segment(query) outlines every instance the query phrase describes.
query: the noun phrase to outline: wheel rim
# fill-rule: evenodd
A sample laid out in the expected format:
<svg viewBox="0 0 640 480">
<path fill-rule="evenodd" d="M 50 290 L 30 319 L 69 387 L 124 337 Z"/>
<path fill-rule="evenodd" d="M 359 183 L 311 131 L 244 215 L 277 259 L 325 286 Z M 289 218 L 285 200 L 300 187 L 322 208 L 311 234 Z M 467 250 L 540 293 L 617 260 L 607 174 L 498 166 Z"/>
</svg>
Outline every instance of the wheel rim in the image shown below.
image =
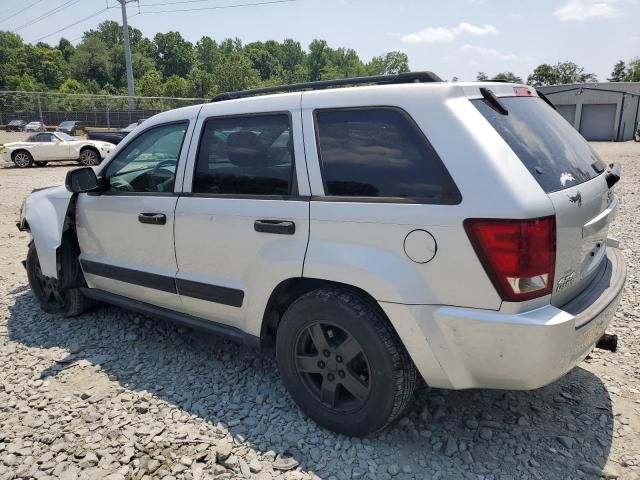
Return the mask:
<svg viewBox="0 0 640 480">
<path fill-rule="evenodd" d="M 307 391 L 318 401 L 328 408 L 338 412 L 346 412 L 356 410 L 364 405 L 369 396 L 371 389 L 371 380 L 369 363 L 361 346 L 354 337 L 345 330 L 333 324 L 322 322 L 315 322 L 300 333 L 296 341 L 295 358 L 296 369 Z"/>
<path fill-rule="evenodd" d="M 43 275 L 39 262 L 36 266 L 36 278 L 38 293 L 45 302 L 51 306 L 56 308 L 60 308 L 64 306 L 65 301 L 57 279 L 49 277 Z"/>
<path fill-rule="evenodd" d="M 81 162 L 86 165 L 96 165 L 97 163 L 97 158 L 96 153 L 90 150 L 86 150 L 81 153 Z"/>
<path fill-rule="evenodd" d="M 14 162 L 17 166 L 21 167 L 25 167 L 29 165 L 31 161 L 28 155 L 28 154 L 20 152 L 21 153 L 17 153 L 14 157 Z"/>
</svg>

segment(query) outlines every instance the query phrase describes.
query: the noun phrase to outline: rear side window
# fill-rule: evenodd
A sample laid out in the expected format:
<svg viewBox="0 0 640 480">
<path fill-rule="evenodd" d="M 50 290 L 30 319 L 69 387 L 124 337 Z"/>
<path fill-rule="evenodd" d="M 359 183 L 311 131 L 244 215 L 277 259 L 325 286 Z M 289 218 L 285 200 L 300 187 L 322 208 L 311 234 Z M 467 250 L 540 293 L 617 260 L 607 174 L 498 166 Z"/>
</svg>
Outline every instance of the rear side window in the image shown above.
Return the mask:
<svg viewBox="0 0 640 480">
<path fill-rule="evenodd" d="M 476 107 L 491 124 L 516 154 L 547 194 L 572 187 L 598 176 L 604 170 L 605 165 L 588 143 L 565 119 L 546 104 L 542 99 L 535 97 L 500 97 L 509 114 L 504 115 L 495 110 L 483 99 L 471 100 Z"/>
<path fill-rule="evenodd" d="M 193 193 L 240 195 L 270 195 L 285 196 L 292 193 L 294 173 L 293 139 L 288 114 L 269 114 L 243 117 L 214 118 L 207 121 L 202 134 L 194 178 Z"/>
<path fill-rule="evenodd" d="M 459 192 L 437 154 L 410 118 L 403 112 L 397 109 L 380 107 L 343 110 L 322 110 L 316 112 L 317 138 L 325 185 L 325 192 L 327 196 L 364 197 L 373 197 L 405 199 L 422 203 L 451 204 L 459 203 L 461 199 Z"/>
</svg>

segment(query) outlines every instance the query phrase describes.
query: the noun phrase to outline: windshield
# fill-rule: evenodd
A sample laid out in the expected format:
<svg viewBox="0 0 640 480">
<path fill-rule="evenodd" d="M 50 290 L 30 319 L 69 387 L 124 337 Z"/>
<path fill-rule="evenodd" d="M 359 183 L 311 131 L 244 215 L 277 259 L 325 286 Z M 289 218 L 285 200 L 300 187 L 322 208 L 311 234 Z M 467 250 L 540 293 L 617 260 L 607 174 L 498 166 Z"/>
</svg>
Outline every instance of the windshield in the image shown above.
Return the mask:
<svg viewBox="0 0 640 480">
<path fill-rule="evenodd" d="M 138 125 L 138 123 L 131 123 L 133 124 L 129 124 L 125 129 L 124 127 L 124 131 L 131 131 L 137 127 Z"/>
<path fill-rule="evenodd" d="M 541 99 L 536 97 L 501 97 L 500 101 L 508 111 L 506 115 L 497 111 L 483 99 L 472 100 L 472 102 L 512 149 L 546 193 L 550 193 L 572 187 L 596 177 L 605 170 L 605 165 L 588 143 L 575 128 Z"/>
<path fill-rule="evenodd" d="M 72 121 L 66 121 L 61 123 L 60 122 L 59 128 L 69 128 L 74 126 L 74 122 Z"/>
<path fill-rule="evenodd" d="M 56 135 L 64 141 L 74 141 L 77 140 L 73 137 L 63 132 L 56 132 Z"/>
</svg>

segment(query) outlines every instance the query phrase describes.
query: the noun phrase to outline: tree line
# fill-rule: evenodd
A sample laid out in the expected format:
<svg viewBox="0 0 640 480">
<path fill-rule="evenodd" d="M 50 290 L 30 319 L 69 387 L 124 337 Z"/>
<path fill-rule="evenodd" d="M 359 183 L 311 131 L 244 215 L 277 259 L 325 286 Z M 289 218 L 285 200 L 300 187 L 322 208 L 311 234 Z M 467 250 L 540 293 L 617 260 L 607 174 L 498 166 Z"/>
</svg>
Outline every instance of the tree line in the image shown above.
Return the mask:
<svg viewBox="0 0 640 480">
<path fill-rule="evenodd" d="M 240 39 L 228 39 L 218 42 L 206 35 L 194 44 L 184 39 L 179 32 L 158 33 L 151 39 L 144 37 L 139 29 L 129 27 L 136 95 L 147 96 L 210 98 L 219 92 L 290 83 L 357 76 L 401 73 L 409 71 L 407 54 L 399 51 L 392 51 L 364 62 L 352 48 L 331 48 L 325 40 L 315 39 L 305 50 L 299 42 L 292 40 L 243 43 Z M 63 37 L 55 47 L 42 42 L 35 45 L 26 44 L 19 35 L 9 32 L 0 32 L 0 88 L 7 90 L 32 91 L 58 91 L 64 93 L 127 94 L 122 27 L 115 21 L 104 21 L 96 29 L 85 32 L 81 42 L 75 47 Z"/>
<path fill-rule="evenodd" d="M 186 40 L 179 32 L 158 33 L 152 39 L 145 37 L 139 29 L 129 27 L 136 95 L 149 96 L 209 98 L 220 92 L 290 83 L 368 75 L 404 73 L 410 70 L 406 53 L 394 50 L 364 62 L 351 48 L 332 48 L 322 39 L 313 40 L 306 49 L 299 42 L 292 40 L 243 43 L 240 39 L 228 39 L 218 42 L 205 35 L 195 44 Z M 96 29 L 85 32 L 77 47 L 64 37 L 54 46 L 45 43 L 27 44 L 18 34 L 0 30 L 0 89 L 6 90 L 127 95 L 122 27 L 116 21 L 104 21 Z M 565 61 L 554 65 L 544 64 L 537 66 L 525 81 L 534 86 L 573 83 L 596 82 L 598 77 L 573 62 Z M 615 65 L 608 81 L 640 81 L 640 57 L 626 63 L 621 60 Z M 523 79 L 510 71 L 491 76 L 479 71 L 477 80 L 499 80 L 524 83 Z"/>
</svg>

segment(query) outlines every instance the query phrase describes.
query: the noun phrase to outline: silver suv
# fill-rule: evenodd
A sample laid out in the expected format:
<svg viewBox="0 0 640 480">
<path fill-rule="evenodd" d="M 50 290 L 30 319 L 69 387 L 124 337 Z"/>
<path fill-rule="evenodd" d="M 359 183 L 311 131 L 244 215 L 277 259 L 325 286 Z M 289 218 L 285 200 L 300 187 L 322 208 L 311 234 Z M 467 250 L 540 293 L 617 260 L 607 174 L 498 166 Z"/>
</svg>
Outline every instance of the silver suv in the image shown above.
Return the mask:
<svg viewBox="0 0 640 480">
<path fill-rule="evenodd" d="M 282 380 L 301 409 L 323 426 L 347 434 L 362 435 L 381 429 L 401 414 L 411 397 L 419 374 L 430 387 L 451 388 L 535 389 L 556 380 L 585 358 L 606 330 L 623 289 L 626 268 L 616 242 L 606 234 L 619 202 L 612 189 L 620 174 L 614 166 L 605 166 L 583 138 L 531 87 L 502 83 L 446 83 L 427 72 L 314 83 L 223 94 L 207 104 L 160 113 L 134 129 L 99 167 L 69 171 L 65 186 L 38 191 L 27 198 L 18 226 L 32 233 L 26 265 L 33 294 L 45 311 L 65 315 L 80 315 L 91 300 L 98 300 L 222 334 L 248 344 L 274 345 Z"/>
</svg>

